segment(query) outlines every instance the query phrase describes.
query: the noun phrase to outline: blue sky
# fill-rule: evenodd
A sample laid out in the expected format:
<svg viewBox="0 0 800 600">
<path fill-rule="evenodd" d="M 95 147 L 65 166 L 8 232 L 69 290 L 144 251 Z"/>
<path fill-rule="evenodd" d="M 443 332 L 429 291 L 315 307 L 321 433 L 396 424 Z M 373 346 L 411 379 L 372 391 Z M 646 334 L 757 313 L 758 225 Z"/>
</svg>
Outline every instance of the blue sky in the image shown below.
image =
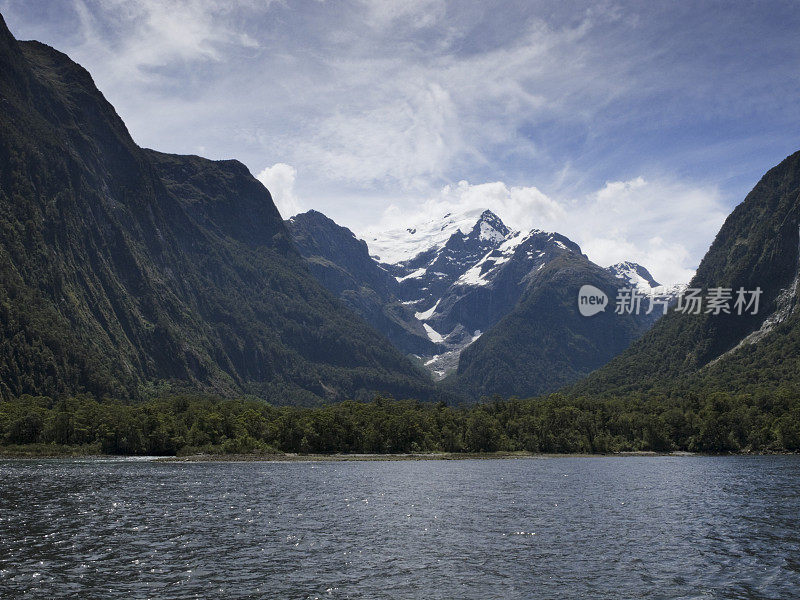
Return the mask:
<svg viewBox="0 0 800 600">
<path fill-rule="evenodd" d="M 35 38 L 55 46 L 86 67 L 127 124 L 137 143 L 164 151 L 241 160 L 268 185 L 284 215 L 314 207 L 357 232 L 428 218 L 453 208 L 483 206 L 494 209 L 513 227 L 554 229 L 576 240 L 593 260 L 603 265 L 629 258 L 644 263 L 663 283 L 688 279 L 727 214 L 769 168 L 800 147 L 800 5 L 795 2 L 609 2 L 297 0 L 228 2 L 161 0 L 0 0 L 0 10 L 18 39 Z"/>
</svg>

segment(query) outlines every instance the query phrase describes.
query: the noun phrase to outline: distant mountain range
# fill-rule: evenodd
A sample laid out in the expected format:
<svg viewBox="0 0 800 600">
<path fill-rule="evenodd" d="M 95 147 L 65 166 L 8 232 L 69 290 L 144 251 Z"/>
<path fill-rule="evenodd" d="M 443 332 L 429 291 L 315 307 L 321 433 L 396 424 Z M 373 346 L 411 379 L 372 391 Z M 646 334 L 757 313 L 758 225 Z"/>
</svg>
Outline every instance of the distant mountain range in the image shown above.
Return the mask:
<svg viewBox="0 0 800 600">
<path fill-rule="evenodd" d="M 414 356 L 439 380 L 447 378 L 445 385 L 468 396 L 499 394 L 531 395 L 551 391 L 574 381 L 622 351 L 654 322 L 659 312 L 643 313 L 614 319 L 613 310 L 592 320 L 571 320 L 579 286 L 591 281 L 604 288 L 613 300 L 617 289 L 631 287 L 645 294 L 658 294 L 674 298 L 680 289 L 660 286 L 643 266 L 628 261 L 602 270 L 587 259 L 578 245 L 562 235 L 538 230 L 523 232 L 510 230 L 492 210 L 450 213 L 421 224 L 384 232 L 370 232 L 367 242 L 357 239 L 353 233 L 316 211 L 297 215 L 286 222 L 302 255 L 310 262 L 312 272 L 326 287 L 406 353 Z M 513 339 L 506 340 L 502 331 L 514 323 Z M 576 335 L 587 342 L 577 352 L 573 347 Z M 568 328 L 555 334 L 564 323 Z M 496 347 L 499 339 L 506 346 Z M 528 337 L 519 337 L 524 329 Z"/>
</svg>

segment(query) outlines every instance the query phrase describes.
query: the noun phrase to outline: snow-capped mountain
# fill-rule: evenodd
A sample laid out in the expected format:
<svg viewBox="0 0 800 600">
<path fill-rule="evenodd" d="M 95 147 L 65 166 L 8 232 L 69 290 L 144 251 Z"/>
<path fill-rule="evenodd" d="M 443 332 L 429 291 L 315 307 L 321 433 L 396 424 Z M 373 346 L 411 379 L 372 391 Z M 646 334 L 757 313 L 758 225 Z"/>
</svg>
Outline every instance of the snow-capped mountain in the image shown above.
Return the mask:
<svg viewBox="0 0 800 600">
<path fill-rule="evenodd" d="M 643 292 L 649 293 L 651 289 L 660 287 L 660 284 L 655 280 L 647 269 L 638 263 L 628 261 L 624 261 L 607 267 L 607 270 L 617 277 L 624 280 L 630 287 L 635 288 Z"/>
<path fill-rule="evenodd" d="M 518 233 L 510 231 L 497 216 L 488 210 L 481 213 L 471 227 L 463 231 L 459 228 L 452 232 L 446 241 L 426 249 L 410 259 L 387 266 L 388 270 L 396 277 L 401 289 L 401 297 L 408 301 L 414 301 L 416 310 L 424 312 L 430 310 L 436 300 L 440 299 L 449 287 L 460 280 L 464 284 L 481 285 L 481 274 L 472 270 L 485 260 L 490 253 L 511 239 L 517 237 Z"/>
<path fill-rule="evenodd" d="M 450 213 L 424 223 L 383 232 L 372 231 L 365 235 L 366 245 L 349 231 L 314 211 L 293 218 L 287 224 L 301 253 L 305 256 L 318 280 L 405 352 L 414 354 L 437 380 L 458 369 L 460 353 L 502 320 L 519 309 L 523 296 L 528 296 L 552 276 L 538 277 L 548 270 L 558 272 L 561 280 L 576 283 L 590 271 L 612 288 L 617 280 L 620 288 L 633 286 L 652 293 L 662 289 L 645 268 L 635 263 L 626 262 L 604 269 L 592 264 L 575 243 L 560 234 L 536 229 L 526 232 L 512 230 L 491 210 L 472 210 L 459 213 Z M 617 333 L 616 343 L 625 344 L 638 325 Z M 649 327 L 658 314 L 641 318 L 642 327 Z M 530 308 L 557 296 L 550 290 Z M 596 347 L 614 347 L 605 336 Z"/>
<path fill-rule="evenodd" d="M 429 221 L 421 227 L 412 227 L 381 236 L 374 234 L 372 238 L 378 249 L 369 248 L 372 256 L 404 257 L 399 262 L 383 265 L 395 278 L 399 286 L 398 295 L 402 302 L 414 310 L 416 318 L 422 322 L 430 340 L 439 345 L 441 353 L 422 357 L 425 365 L 439 378 L 456 367 L 460 352 L 500 319 L 511 311 L 525 289 L 531 275 L 558 256 L 566 252 L 582 253 L 576 244 L 560 234 L 535 230 L 525 233 L 509 229 L 497 215 L 486 209 L 475 217 L 475 212 L 460 215 L 446 214 L 438 221 Z M 418 243 L 422 240 L 433 245 L 426 247 Z M 399 249 L 390 247 L 393 242 L 399 244 Z"/>
<path fill-rule="evenodd" d="M 372 257 L 380 263 L 389 264 L 396 264 L 409 261 L 424 252 L 442 248 L 454 233 L 459 232 L 465 234 L 470 232 L 483 211 L 478 209 L 455 213 L 451 213 L 410 226 L 387 230 L 369 229 L 363 232 L 362 237 L 367 243 Z"/>
<path fill-rule="evenodd" d="M 660 297 L 667 297 L 672 301 L 677 300 L 678 296 L 687 288 L 686 284 L 681 284 L 663 285 L 657 282 L 646 268 L 637 263 L 629 261 L 625 261 L 610 266 L 605 269 L 618 278 L 625 282 L 625 287 L 636 289 L 644 295 Z"/>
</svg>

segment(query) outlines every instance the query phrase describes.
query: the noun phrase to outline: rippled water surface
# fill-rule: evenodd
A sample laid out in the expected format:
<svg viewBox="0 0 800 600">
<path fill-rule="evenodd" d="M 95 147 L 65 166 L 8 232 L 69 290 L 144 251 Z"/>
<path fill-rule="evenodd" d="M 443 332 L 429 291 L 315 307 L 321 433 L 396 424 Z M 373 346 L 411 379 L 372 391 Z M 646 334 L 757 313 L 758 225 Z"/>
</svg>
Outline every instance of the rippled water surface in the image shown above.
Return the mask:
<svg viewBox="0 0 800 600">
<path fill-rule="evenodd" d="M 127 460 L 0 460 L 0 598 L 577 598 L 800 598 L 800 457 L 601 457 L 500 460 L 291 463 L 168 463 Z"/>
</svg>

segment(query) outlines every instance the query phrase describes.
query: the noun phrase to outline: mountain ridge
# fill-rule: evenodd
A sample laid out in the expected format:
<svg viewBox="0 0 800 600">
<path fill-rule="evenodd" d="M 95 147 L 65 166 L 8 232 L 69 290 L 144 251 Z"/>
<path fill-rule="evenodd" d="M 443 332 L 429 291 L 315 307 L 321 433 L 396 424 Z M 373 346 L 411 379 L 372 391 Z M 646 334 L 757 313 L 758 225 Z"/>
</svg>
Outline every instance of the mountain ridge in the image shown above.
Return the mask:
<svg viewBox="0 0 800 600">
<path fill-rule="evenodd" d="M 727 218 L 699 266 L 688 287 L 703 290 L 719 287 L 731 289 L 761 290 L 759 314 L 687 314 L 672 312 L 662 319 L 627 351 L 575 387 L 571 393 L 587 393 L 591 390 L 608 394 L 700 385 L 708 372 L 725 373 L 726 379 L 714 380 L 726 390 L 732 381 L 740 380 L 742 389 L 752 388 L 754 381 L 747 381 L 747 373 L 782 371 L 783 375 L 772 378 L 775 383 L 797 380 L 786 369 L 798 363 L 796 296 L 799 258 L 800 254 L 798 231 L 800 220 L 800 152 L 796 152 L 768 171 Z M 766 331 L 751 343 L 745 341 L 780 313 L 785 313 L 771 325 L 771 331 Z M 766 354 L 772 356 L 771 362 L 765 359 Z"/>
<path fill-rule="evenodd" d="M 550 265 L 562 265 L 564 272 L 550 278 L 572 286 L 580 275 L 602 284 L 613 299 L 617 289 L 632 285 L 644 293 L 642 282 L 646 281 L 647 293 L 665 293 L 644 267 L 628 262 L 604 269 L 590 262 L 576 243 L 559 234 L 535 229 L 525 233 L 508 228 L 490 208 L 446 214 L 438 220 L 429 220 L 422 226 L 395 229 L 379 245 L 382 255 L 405 257 L 395 264 L 379 263 L 374 252 L 351 232 L 313 210 L 289 219 L 290 230 L 294 221 L 294 238 L 319 280 L 401 348 L 389 327 L 374 316 L 379 312 L 365 302 L 353 303 L 352 296 L 363 297 L 363 286 L 370 290 L 375 287 L 366 276 L 352 276 L 370 260 L 372 270 L 380 275 L 381 287 L 392 291 L 382 297 L 383 307 L 400 304 L 405 308 L 403 322 L 419 336 L 421 327 L 430 345 L 421 352 L 411 350 L 437 380 L 449 376 L 445 387 L 474 396 L 498 392 L 528 395 L 549 391 L 572 381 L 605 362 L 631 342 L 656 320 L 660 313 L 646 314 L 649 299 L 644 299 L 642 314 L 610 323 L 588 345 L 589 353 L 577 353 L 574 365 L 561 352 L 558 340 L 525 323 L 513 327 L 535 331 L 527 342 L 512 333 L 507 348 L 487 343 L 493 352 L 505 353 L 510 347 L 526 360 L 507 360 L 514 370 L 566 368 L 563 377 L 520 378 L 500 367 L 504 379 L 520 381 L 520 387 L 505 387 L 475 366 L 479 363 L 494 364 L 498 361 L 487 355 L 474 362 L 468 352 L 465 367 L 461 363 L 462 353 L 476 344 L 480 349 L 482 337 L 497 338 L 494 328 L 525 314 L 524 321 L 538 320 L 544 298 L 530 289 L 545 285 L 550 298 L 562 313 L 551 321 L 567 320 L 579 335 L 592 338 L 585 330 L 586 321 L 572 319 L 571 311 L 575 298 L 570 302 L 546 280 L 536 276 Z M 547 338 L 546 348 L 560 356 L 558 364 L 547 360 L 545 353 L 530 350 L 529 346 Z M 355 266 L 354 250 L 345 255 L 335 250 L 346 242 L 358 250 L 359 267 Z M 532 312 L 522 300 L 534 294 L 538 308 Z M 339 241 L 329 241 L 334 228 L 339 232 Z M 341 286 L 342 274 L 347 273 L 347 286 Z M 391 250 L 388 240 L 398 244 L 398 250 Z M 564 330 L 565 338 L 574 335 Z"/>
<path fill-rule="evenodd" d="M 45 43 L 15 41 L 3 21 L 0 25 L 0 101 L 4 115 L 0 130 L 0 395 L 90 393 L 98 397 L 138 398 L 153 386 L 173 385 L 194 387 L 226 395 L 252 393 L 279 403 L 312 403 L 349 397 L 370 397 L 373 391 L 425 398 L 436 394 L 424 375 L 387 342 L 347 310 L 315 281 L 294 246 L 268 191 L 237 161 L 212 161 L 192 156 L 182 157 L 139 148 L 87 71 Z"/>
<path fill-rule="evenodd" d="M 422 325 L 416 318 L 412 310 L 398 300 L 399 285 L 396 279 L 382 266 L 370 257 L 366 243 L 358 238 L 348 229 L 340 226 L 320 212 L 311 210 L 288 219 L 286 225 L 300 253 L 308 262 L 312 273 L 323 286 L 338 297 L 348 307 L 382 333 L 399 349 L 408 354 L 422 354 L 433 352 L 437 346 L 428 338 Z"/>
</svg>

